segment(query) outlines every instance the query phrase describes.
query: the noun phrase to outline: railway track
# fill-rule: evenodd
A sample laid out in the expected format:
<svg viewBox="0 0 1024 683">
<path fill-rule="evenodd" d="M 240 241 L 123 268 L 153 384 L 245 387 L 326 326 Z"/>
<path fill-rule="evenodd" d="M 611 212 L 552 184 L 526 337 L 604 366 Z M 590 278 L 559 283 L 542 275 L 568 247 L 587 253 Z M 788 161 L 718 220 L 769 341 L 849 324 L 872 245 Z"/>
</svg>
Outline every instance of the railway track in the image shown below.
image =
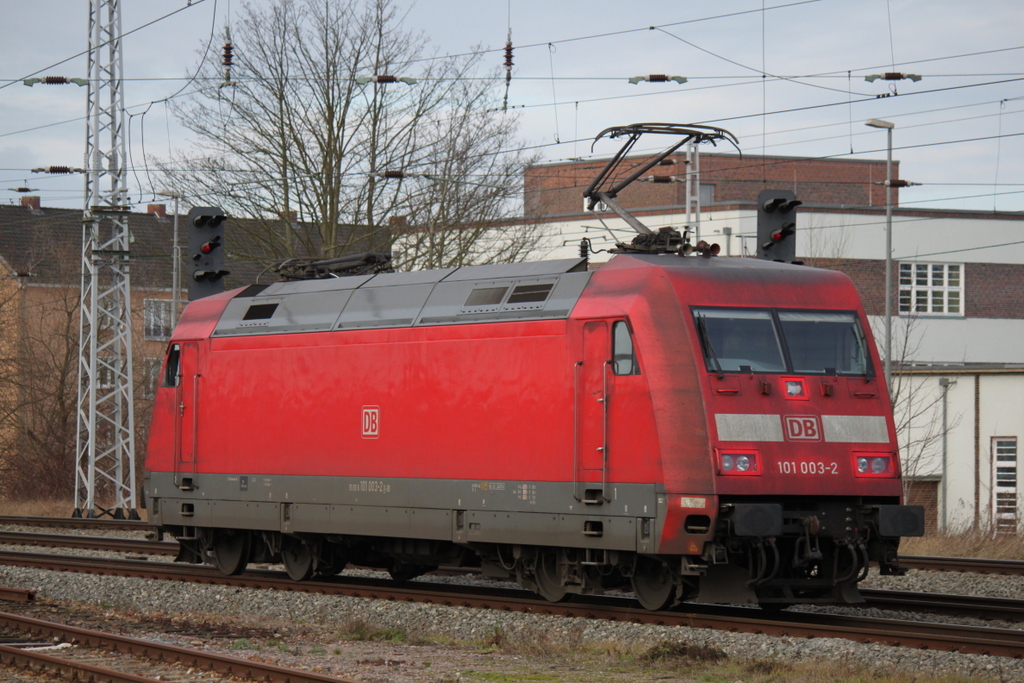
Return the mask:
<svg viewBox="0 0 1024 683">
<path fill-rule="evenodd" d="M 1018 657 L 1024 652 L 1024 630 L 971 626 L 858 616 L 792 612 L 770 613 L 750 608 L 714 606 L 688 603 L 673 611 L 649 612 L 641 608 L 631 598 L 615 596 L 582 596 L 566 603 L 550 603 L 527 591 L 508 588 L 488 588 L 419 582 L 396 583 L 391 580 L 341 577 L 319 582 L 294 582 L 278 571 L 256 570 L 234 577 L 226 577 L 210 567 L 159 562 L 4 551 L 0 553 L 0 563 L 59 571 L 117 575 L 141 578 L 193 582 L 254 588 L 323 593 L 366 598 L 512 611 L 628 622 L 695 627 L 793 637 L 833 637 L 900 646 L 978 654 Z M 875 600 L 884 600 L 886 591 L 878 591 Z M 1024 614 L 1024 604 L 1017 604 L 1018 614 Z"/>
<path fill-rule="evenodd" d="M 860 589 L 869 607 L 890 610 L 926 611 L 953 616 L 960 616 L 991 620 L 1024 621 L 1024 601 L 978 596 L 969 596 L 870 589 Z M 177 542 L 155 541 L 79 535 L 0 531 L 0 544 L 23 545 L 60 548 L 74 548 L 152 556 L 176 556 L 178 549 Z M 466 570 L 449 570 L 443 573 L 467 573 Z"/>
<path fill-rule="evenodd" d="M 33 526 L 56 528 L 98 529 L 152 531 L 153 527 L 147 522 L 138 520 L 118 520 L 107 518 L 85 518 L 38 516 L 16 516 L 0 515 L 0 525 Z"/>
<path fill-rule="evenodd" d="M 900 555 L 900 565 L 913 569 L 933 571 L 940 571 L 1008 575 L 1024 575 L 1024 561 L 981 558 L 938 557 L 928 556 L 908 556 Z"/>
<path fill-rule="evenodd" d="M 0 531 L 0 544 L 82 549 L 150 555 L 176 556 L 179 549 L 178 543 L 171 541 L 159 541 L 132 539 L 104 536 L 93 536 L 28 532 Z"/>
<path fill-rule="evenodd" d="M 907 555 L 900 555 L 900 564 L 908 568 L 929 571 L 945 571 L 1008 575 L 1024 575 L 1024 561 L 994 559 Z M 0 525 L 49 527 L 56 528 L 107 530 L 127 530 L 157 533 L 146 521 L 130 520 L 117 520 L 105 518 L 78 518 L 5 516 L 0 514 Z M 17 538 L 27 539 L 29 535 L 25 532 L 0 532 L 0 542 L 15 543 Z M 52 547 L 61 547 L 56 541 L 58 535 L 54 535 L 54 543 L 29 541 L 22 544 L 31 545 L 52 545 Z M 74 547 L 85 548 L 85 545 L 70 545 L 75 537 L 67 535 L 63 542 L 69 544 L 62 547 Z M 170 545 L 177 545 L 169 540 L 167 548 L 158 554 L 176 554 L 177 550 L 170 552 Z M 23 534 L 19 536 L 7 536 L 7 534 Z M 145 546 L 140 546 L 141 553 Z"/>
<path fill-rule="evenodd" d="M 0 612 L 0 631 L 28 637 L 31 641 L 0 645 L 0 665 L 34 673 L 57 674 L 72 680 L 118 683 L 150 683 L 174 681 L 193 683 L 223 681 L 225 675 L 239 681 L 262 681 L 288 683 L 351 683 L 343 679 L 210 652 L 42 620 L 22 615 Z"/>
</svg>

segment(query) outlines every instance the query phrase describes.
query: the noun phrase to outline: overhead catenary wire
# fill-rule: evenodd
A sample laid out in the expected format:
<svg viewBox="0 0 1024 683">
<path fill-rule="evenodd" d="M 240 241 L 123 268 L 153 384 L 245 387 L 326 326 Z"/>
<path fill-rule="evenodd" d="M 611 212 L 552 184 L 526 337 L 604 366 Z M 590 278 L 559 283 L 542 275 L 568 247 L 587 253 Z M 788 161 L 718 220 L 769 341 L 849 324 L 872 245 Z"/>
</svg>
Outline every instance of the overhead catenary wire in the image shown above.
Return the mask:
<svg viewBox="0 0 1024 683">
<path fill-rule="evenodd" d="M 591 100 L 581 100 L 573 99 L 569 100 L 578 111 L 580 102 L 599 101 L 607 101 L 602 98 L 595 98 Z M 531 106 L 551 106 L 555 108 L 556 115 L 557 117 L 557 107 L 565 102 L 558 102 L 556 97 L 550 104 L 530 105 Z M 522 149 L 537 149 L 550 148 L 552 145 L 532 145 L 519 148 Z M 790 143 L 779 143 L 771 145 L 771 147 L 780 147 L 786 144 L 798 144 L 806 141 L 802 140 L 797 140 Z M 793 111 L 805 111 L 813 107 L 804 108 L 802 107 L 786 110 L 782 110 L 782 113 Z M 762 6 L 757 12 L 761 12 L 763 18 L 764 12 L 775 8 Z M 680 23 L 690 23 L 696 21 L 705 21 L 710 19 L 710 16 L 695 20 L 691 20 L 687 22 L 677 22 Z M 798 4 L 807 4 L 805 3 L 791 3 L 787 5 L 780 5 L 775 7 L 786 7 Z M 979 87 L 986 84 L 971 84 L 969 85 L 960 87 Z M 553 73 L 551 73 L 548 78 L 554 83 L 555 78 Z M 769 135 L 775 135 L 778 131 L 765 131 Z M 573 140 L 568 142 L 575 142 L 579 140 L 579 136 L 575 135 Z M 932 58 L 935 59 L 946 59 L 954 57 L 952 56 L 948 56 L 944 57 Z M 764 112 L 763 110 L 762 114 L 776 114 L 781 112 Z M 602 35 L 612 35 L 621 33 L 623 32 L 612 32 L 609 34 L 599 34 Z M 651 30 L 652 27 L 647 27 L 643 29 L 636 29 L 637 31 L 644 30 Z M 651 96 L 662 96 L 662 93 L 652 93 Z M 161 100 L 154 100 L 154 102 L 167 102 L 166 98 Z M 563 141 L 556 139 L 555 144 L 563 144 Z M 561 43 L 566 41 L 553 41 L 549 44 Z M 726 78 L 741 79 L 743 77 L 735 77 L 731 76 Z M 927 92 L 938 92 L 941 90 L 933 89 Z M 1020 48 L 1001 48 L 1003 50 L 1018 49 Z M 850 105 L 849 97 L 844 104 Z M 538 43 L 537 46 L 542 45 L 548 45 L 548 43 Z M 586 39 L 586 36 L 576 39 L 579 40 Z M 542 77 L 534 77 L 539 80 L 544 80 Z M 662 26 L 671 26 L 674 24 L 664 24 Z M 701 76 L 695 76 L 692 78 L 705 78 Z M 977 53 L 963 53 L 966 54 L 979 54 Z M 870 153 L 868 152 L 861 152 L 861 154 Z M 844 78 L 847 72 L 843 72 Z M 739 82 L 738 87 L 743 85 Z M 715 119 L 716 122 L 722 119 Z M 631 95 L 631 97 L 635 97 L 637 95 Z M 566 39 L 570 41 L 575 39 Z M 923 62 L 928 60 L 919 60 Z M 517 75 L 517 81 L 520 76 Z M 721 16 L 729 16 L 727 15 L 718 15 Z M 614 98 L 618 100 L 622 98 Z M 861 102 L 865 100 L 857 100 Z M 984 51 L 987 52 L 994 52 L 992 51 Z M 585 138 L 584 139 L 589 140 L 589 138 Z M 733 16 L 735 13 L 731 13 Z M 828 75 L 827 73 L 823 77 Z M 563 80 L 561 77 L 559 80 Z"/>
</svg>

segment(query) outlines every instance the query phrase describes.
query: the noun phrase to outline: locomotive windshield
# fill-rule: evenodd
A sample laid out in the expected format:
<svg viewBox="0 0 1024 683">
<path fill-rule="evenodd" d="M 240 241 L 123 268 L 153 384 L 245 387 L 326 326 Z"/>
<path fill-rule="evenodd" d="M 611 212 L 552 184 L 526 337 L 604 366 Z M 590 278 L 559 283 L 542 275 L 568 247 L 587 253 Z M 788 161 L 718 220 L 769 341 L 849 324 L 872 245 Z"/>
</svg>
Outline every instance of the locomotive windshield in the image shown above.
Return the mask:
<svg viewBox="0 0 1024 683">
<path fill-rule="evenodd" d="M 869 367 L 864 338 L 855 312 L 790 311 L 766 309 L 701 308 L 693 311 L 707 369 L 714 372 L 750 372 L 849 375 L 868 375 Z"/>
</svg>

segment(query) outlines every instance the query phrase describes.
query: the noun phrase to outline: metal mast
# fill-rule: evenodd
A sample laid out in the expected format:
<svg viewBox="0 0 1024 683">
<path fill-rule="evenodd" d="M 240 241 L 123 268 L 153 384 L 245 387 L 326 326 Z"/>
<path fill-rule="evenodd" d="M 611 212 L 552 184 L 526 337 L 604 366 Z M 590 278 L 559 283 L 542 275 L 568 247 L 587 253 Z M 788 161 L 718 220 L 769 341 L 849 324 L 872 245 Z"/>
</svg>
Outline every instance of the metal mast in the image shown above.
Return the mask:
<svg viewBox="0 0 1024 683">
<path fill-rule="evenodd" d="M 126 183 L 120 0 L 90 0 L 89 12 L 88 93 L 85 163 L 85 203 L 83 229 L 75 502 L 74 516 L 94 517 L 137 518 L 135 490 L 133 393 L 129 261 L 128 201 Z"/>
</svg>

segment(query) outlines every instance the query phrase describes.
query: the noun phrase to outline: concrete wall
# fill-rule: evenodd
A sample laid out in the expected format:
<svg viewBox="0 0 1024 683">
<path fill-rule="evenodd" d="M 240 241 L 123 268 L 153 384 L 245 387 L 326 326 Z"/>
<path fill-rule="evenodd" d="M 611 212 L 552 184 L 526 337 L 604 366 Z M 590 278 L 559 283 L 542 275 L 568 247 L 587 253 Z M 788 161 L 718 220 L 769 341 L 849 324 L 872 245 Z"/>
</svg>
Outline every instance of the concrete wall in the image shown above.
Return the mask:
<svg viewBox="0 0 1024 683">
<path fill-rule="evenodd" d="M 1024 448 L 1024 370 L 971 373 L 967 371 L 948 373 L 908 374 L 894 379 L 897 424 L 903 426 L 899 435 L 905 475 L 915 478 L 939 477 L 939 510 L 940 528 L 957 529 L 979 524 L 983 527 L 989 526 L 992 518 L 992 463 L 993 441 L 998 438 L 1016 437 L 1019 450 Z M 1018 494 L 1018 520 L 1024 518 L 1024 491 Z M 945 393 L 946 416 L 943 428 L 943 377 L 950 382 Z M 911 414 L 914 425 L 908 428 L 907 421 Z"/>
</svg>

